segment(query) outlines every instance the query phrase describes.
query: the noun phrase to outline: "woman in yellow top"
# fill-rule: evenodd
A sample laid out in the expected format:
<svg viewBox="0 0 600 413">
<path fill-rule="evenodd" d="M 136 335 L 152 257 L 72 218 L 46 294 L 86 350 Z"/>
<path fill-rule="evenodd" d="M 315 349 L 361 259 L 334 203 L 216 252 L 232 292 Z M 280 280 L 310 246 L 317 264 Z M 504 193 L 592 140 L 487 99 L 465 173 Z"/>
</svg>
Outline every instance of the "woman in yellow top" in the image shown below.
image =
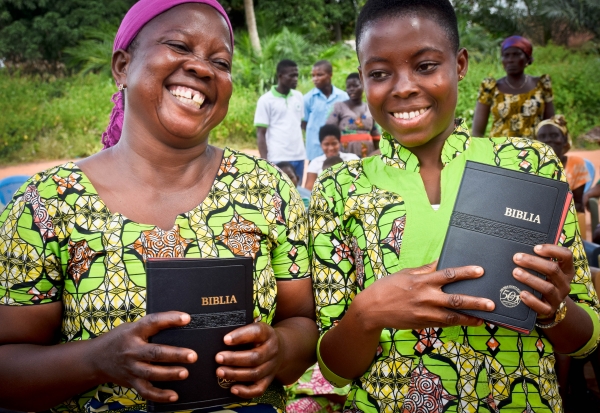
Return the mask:
<svg viewBox="0 0 600 413">
<path fill-rule="evenodd" d="M 484 137 L 489 117 L 491 111 L 493 121 L 490 137 L 521 137 L 533 139 L 536 125 L 544 119 L 548 119 L 554 115 L 553 96 L 550 76 L 545 74 L 535 78 L 525 73 L 525 68 L 533 63 L 531 42 L 520 36 L 511 36 L 503 41 L 501 47 L 501 58 L 503 66 L 506 72 L 506 76 L 499 79 L 489 78 L 484 79 L 480 87 L 474 115 L 472 135 L 478 137 Z"/>
</svg>

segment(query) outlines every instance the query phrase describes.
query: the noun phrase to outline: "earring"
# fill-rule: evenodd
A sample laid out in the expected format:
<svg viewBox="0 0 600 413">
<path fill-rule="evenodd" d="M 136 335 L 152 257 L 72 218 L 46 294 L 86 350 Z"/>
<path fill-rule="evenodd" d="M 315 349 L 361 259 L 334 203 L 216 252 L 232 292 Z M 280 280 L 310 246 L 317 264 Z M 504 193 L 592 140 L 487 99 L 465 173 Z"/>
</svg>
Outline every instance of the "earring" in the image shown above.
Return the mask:
<svg viewBox="0 0 600 413">
<path fill-rule="evenodd" d="M 461 74 L 460 76 L 459 74 L 459 81 L 462 81 L 463 80 L 465 76 Z"/>
<path fill-rule="evenodd" d="M 118 91 L 122 91 L 127 87 L 124 84 L 118 84 Z"/>
</svg>

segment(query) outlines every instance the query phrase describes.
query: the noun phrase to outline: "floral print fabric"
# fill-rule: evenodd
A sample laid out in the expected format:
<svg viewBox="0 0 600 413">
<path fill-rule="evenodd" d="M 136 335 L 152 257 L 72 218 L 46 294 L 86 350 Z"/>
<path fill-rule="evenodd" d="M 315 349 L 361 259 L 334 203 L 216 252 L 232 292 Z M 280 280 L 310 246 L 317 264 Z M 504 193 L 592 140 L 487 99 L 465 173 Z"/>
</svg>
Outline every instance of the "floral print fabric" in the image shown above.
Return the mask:
<svg viewBox="0 0 600 413">
<path fill-rule="evenodd" d="M 418 158 L 386 133 L 382 136 L 380 157 L 348 162 L 323 172 L 316 182 L 309 210 L 313 286 L 317 310 L 317 321 L 322 335 L 332 328 L 344 317 L 355 296 L 377 280 L 405 268 L 416 267 L 432 261 L 439 256 L 448 222 L 435 221 L 442 209 L 453 205 L 453 199 L 443 198 L 452 184 L 458 187 L 466 159 L 561 180 L 565 179 L 560 163 L 548 146 L 531 140 L 514 138 L 472 139 L 460 121 L 442 149 L 442 203 L 438 212 L 429 206 L 414 205 L 415 195 L 399 188 L 420 188 L 427 203 L 420 176 Z M 345 406 L 347 413 L 402 412 L 547 412 L 560 413 L 562 409 L 556 378 L 552 346 L 539 329 L 526 336 L 490 323 L 477 327 L 426 328 L 421 330 L 383 329 L 372 363 L 363 376 L 354 381 Z M 576 274 L 572 284 L 571 297 L 598 317 L 599 303 L 592 283 L 572 203 L 565 224 L 561 243 L 573 252 Z M 397 180 L 392 183 L 398 190 L 382 189 L 385 174 L 369 175 L 367 165 L 376 162 L 403 172 L 402 177 L 408 180 L 411 174 L 418 185 L 404 186 Z M 446 168 L 455 168 L 452 175 L 444 175 Z M 428 250 L 430 255 L 425 262 L 419 261 Z M 433 227 L 445 227 L 432 236 Z M 429 216 L 435 222 L 428 226 Z"/>
<path fill-rule="evenodd" d="M 61 302 L 64 307 L 61 342 L 92 339 L 123 323 L 136 321 L 145 315 L 145 294 L 146 282 L 144 262 L 149 257 L 217 257 L 250 256 L 254 258 L 254 319 L 271 324 L 276 312 L 276 281 L 309 277 L 309 265 L 306 241 L 307 232 L 305 206 L 288 178 L 270 163 L 225 148 L 221 165 L 212 187 L 204 201 L 191 211 L 178 215 L 174 227 L 169 230 L 134 222 L 119 214 L 109 211 L 84 173 L 72 162 L 35 175 L 17 193 L 0 218 L 0 305 L 22 306 Z M 145 403 L 134 390 L 107 382 L 56 407 L 55 411 L 144 411 Z M 262 401 L 271 403 L 283 411 L 286 402 L 283 388 L 280 384 L 264 395 Z"/>
<path fill-rule="evenodd" d="M 508 94 L 500 91 L 494 78 L 485 78 L 479 87 L 478 102 L 490 106 L 493 120 L 490 137 L 512 137 L 535 138 L 535 126 L 543 119 L 546 103 L 551 102 L 553 97 L 550 75 L 545 74 L 540 76 L 535 88 L 528 92 L 520 94 Z"/>
</svg>

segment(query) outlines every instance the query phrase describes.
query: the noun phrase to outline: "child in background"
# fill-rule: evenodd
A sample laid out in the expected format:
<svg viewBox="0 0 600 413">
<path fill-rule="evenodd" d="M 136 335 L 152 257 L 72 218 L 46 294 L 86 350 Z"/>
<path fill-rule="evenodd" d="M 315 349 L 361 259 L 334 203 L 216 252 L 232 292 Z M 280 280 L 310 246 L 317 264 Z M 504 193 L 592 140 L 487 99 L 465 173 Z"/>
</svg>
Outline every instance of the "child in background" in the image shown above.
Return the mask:
<svg viewBox="0 0 600 413">
<path fill-rule="evenodd" d="M 333 156 L 328 158 L 323 162 L 323 166 L 322 169 L 324 170 L 334 166 L 345 161 L 339 156 Z"/>
<path fill-rule="evenodd" d="M 288 176 L 298 191 L 306 207 L 308 207 L 309 200 L 311 195 L 311 193 L 308 189 L 298 186 L 301 178 L 297 176 L 293 165 L 291 162 L 283 161 L 276 164 L 279 169 Z"/>
<path fill-rule="evenodd" d="M 305 186 L 307 189 L 312 190 L 315 181 L 318 175 L 325 169 L 323 166 L 324 161 L 329 157 L 338 156 L 344 161 L 356 160 L 361 159 L 353 153 L 347 153 L 341 152 L 341 146 L 340 142 L 341 136 L 341 131 L 336 125 L 326 124 L 319 129 L 319 140 L 323 154 L 313 159 L 309 164 L 307 170 L 307 174 Z"/>
</svg>

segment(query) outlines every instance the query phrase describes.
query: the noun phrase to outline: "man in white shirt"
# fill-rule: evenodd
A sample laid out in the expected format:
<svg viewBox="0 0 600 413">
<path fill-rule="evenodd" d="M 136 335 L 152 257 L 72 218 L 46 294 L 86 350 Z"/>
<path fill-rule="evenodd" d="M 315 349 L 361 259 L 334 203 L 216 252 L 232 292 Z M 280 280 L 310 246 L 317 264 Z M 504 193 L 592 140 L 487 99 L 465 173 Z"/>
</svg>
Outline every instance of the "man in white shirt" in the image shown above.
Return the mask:
<svg viewBox="0 0 600 413">
<path fill-rule="evenodd" d="M 298 68 L 295 62 L 286 59 L 279 62 L 277 66 L 277 85 L 273 86 L 271 90 L 259 98 L 254 119 L 254 124 L 257 129 L 257 140 L 260 156 L 274 163 L 286 161 L 292 164 L 297 176 L 302 180 L 306 155 L 302 133 L 301 124 L 304 114 L 303 95 L 295 90 L 298 80 Z"/>
</svg>

